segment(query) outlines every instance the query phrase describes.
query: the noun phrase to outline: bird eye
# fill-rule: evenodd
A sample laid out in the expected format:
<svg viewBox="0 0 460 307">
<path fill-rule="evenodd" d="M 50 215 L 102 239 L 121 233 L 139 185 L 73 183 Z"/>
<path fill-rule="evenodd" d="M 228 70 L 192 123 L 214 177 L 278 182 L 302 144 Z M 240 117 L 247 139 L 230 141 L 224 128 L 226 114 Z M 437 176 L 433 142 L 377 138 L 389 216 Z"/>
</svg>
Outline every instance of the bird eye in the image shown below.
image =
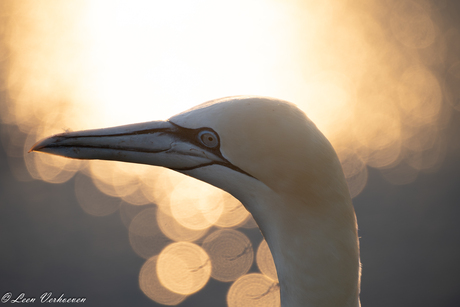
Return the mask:
<svg viewBox="0 0 460 307">
<path fill-rule="evenodd" d="M 199 141 L 204 145 L 209 148 L 215 148 L 217 145 L 218 147 L 218 140 L 217 135 L 213 132 L 206 130 L 199 132 L 198 137 Z"/>
</svg>

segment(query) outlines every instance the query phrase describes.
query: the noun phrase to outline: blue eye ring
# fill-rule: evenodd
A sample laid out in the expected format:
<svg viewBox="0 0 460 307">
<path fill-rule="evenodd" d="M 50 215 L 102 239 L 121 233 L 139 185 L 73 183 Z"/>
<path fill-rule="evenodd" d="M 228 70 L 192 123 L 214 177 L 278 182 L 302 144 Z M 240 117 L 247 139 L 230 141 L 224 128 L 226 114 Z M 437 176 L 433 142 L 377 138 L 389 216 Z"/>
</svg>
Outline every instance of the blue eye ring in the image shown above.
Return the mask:
<svg viewBox="0 0 460 307">
<path fill-rule="evenodd" d="M 216 148 L 219 144 L 219 140 L 217 136 L 214 132 L 207 130 L 203 130 L 198 133 L 198 139 L 200 143 L 209 148 Z"/>
</svg>

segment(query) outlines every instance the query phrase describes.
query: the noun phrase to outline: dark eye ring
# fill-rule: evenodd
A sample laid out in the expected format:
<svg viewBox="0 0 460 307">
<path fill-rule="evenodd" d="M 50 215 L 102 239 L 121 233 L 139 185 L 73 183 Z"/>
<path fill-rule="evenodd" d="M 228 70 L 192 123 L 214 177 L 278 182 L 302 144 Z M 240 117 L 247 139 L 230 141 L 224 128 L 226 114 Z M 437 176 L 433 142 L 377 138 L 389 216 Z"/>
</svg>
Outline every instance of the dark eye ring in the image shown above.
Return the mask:
<svg viewBox="0 0 460 307">
<path fill-rule="evenodd" d="M 198 138 L 200 142 L 204 145 L 209 148 L 214 148 L 218 146 L 219 142 L 219 141 L 216 134 L 214 132 L 207 130 L 203 130 L 198 133 Z"/>
</svg>

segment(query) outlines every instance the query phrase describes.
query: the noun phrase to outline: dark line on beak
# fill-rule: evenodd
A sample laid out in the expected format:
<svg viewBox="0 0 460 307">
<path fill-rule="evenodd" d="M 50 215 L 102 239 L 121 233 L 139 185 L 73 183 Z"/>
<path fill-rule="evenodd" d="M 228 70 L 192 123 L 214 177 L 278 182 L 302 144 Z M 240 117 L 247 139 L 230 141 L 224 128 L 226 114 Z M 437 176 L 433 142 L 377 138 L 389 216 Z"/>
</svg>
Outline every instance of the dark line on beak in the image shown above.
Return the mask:
<svg viewBox="0 0 460 307">
<path fill-rule="evenodd" d="M 106 134 L 88 135 L 84 135 L 70 136 L 65 133 L 55 135 L 52 137 L 64 137 L 68 139 L 81 138 L 105 137 L 116 137 L 120 136 L 139 135 L 147 134 L 162 133 L 167 133 L 174 132 L 174 130 L 170 128 L 158 128 L 154 129 L 148 129 L 129 132 L 113 134 Z"/>
<path fill-rule="evenodd" d="M 125 148 L 127 147 L 119 148 L 99 145 L 97 146 L 86 145 L 82 146 L 68 145 L 47 145 L 39 148 L 37 149 L 44 148 L 74 148 L 78 149 L 81 148 L 102 149 L 118 150 L 123 151 L 141 152 L 146 153 L 159 153 L 167 151 L 171 149 L 171 147 L 161 150 L 157 150 L 157 151 L 140 148 Z M 32 150 L 36 150 L 35 148 Z"/>
</svg>

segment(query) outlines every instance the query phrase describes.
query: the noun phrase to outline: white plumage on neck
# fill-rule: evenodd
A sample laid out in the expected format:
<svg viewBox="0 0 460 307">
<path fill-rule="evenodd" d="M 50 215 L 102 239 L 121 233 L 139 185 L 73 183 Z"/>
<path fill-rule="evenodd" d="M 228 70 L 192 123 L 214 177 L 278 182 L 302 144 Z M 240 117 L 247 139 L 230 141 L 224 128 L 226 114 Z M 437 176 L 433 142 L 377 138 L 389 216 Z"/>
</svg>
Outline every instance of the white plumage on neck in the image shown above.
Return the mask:
<svg viewBox="0 0 460 307">
<path fill-rule="evenodd" d="M 311 121 L 296 106 L 279 100 L 241 97 L 214 101 L 173 117 L 171 121 L 189 128 L 196 128 L 206 121 L 222 138 L 222 153 L 229 161 L 257 178 L 237 178 L 227 179 L 232 176 L 223 169 L 220 175 L 218 167 L 204 180 L 229 192 L 239 199 L 252 214 L 267 241 L 274 258 L 280 282 L 282 306 L 358 306 L 360 270 L 356 218 L 340 163 L 331 145 Z M 191 175 L 200 178 L 202 169 Z M 222 177 L 227 178 L 224 183 L 217 180 Z M 237 173 L 234 177 L 244 177 Z"/>
</svg>

